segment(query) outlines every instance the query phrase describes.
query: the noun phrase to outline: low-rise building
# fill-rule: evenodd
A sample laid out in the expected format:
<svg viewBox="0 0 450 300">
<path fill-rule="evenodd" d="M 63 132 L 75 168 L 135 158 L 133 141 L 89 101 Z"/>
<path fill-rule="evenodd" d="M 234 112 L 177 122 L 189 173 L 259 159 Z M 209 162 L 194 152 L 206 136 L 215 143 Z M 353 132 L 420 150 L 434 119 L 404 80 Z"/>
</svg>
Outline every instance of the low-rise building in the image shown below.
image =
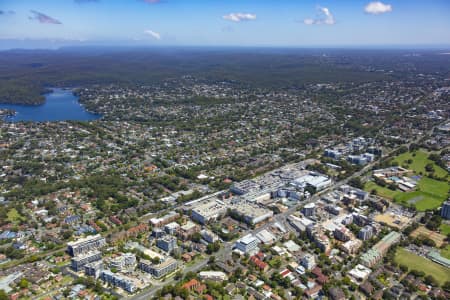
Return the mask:
<svg viewBox="0 0 450 300">
<path fill-rule="evenodd" d="M 352 233 L 349 229 L 344 226 L 340 226 L 334 230 L 334 237 L 338 240 L 344 242 L 346 242 L 352 239 L 353 238 L 353 234 Z"/>
<path fill-rule="evenodd" d="M 203 229 L 200 233 L 202 237 L 202 239 L 208 243 L 213 243 L 219 240 L 219 239 L 218 235 L 207 229 Z"/>
<path fill-rule="evenodd" d="M 358 238 L 364 241 L 369 239 L 372 238 L 373 234 L 374 234 L 372 226 L 368 225 L 365 225 L 358 233 Z"/>
<path fill-rule="evenodd" d="M 102 261 L 100 260 L 98 261 L 92 262 L 85 265 L 84 267 L 85 275 L 94 277 L 95 279 L 99 278 L 99 277 L 104 266 Z"/>
<path fill-rule="evenodd" d="M 223 272 L 217 271 L 203 271 L 199 273 L 199 278 L 202 280 L 223 281 L 224 281 L 228 279 L 227 275 Z"/>
<path fill-rule="evenodd" d="M 84 270 L 84 266 L 95 261 L 99 261 L 102 257 L 100 252 L 95 250 L 88 253 L 82 254 L 71 258 L 71 267 L 74 271 L 78 272 Z"/>
<path fill-rule="evenodd" d="M 353 281 L 360 283 L 366 280 L 372 271 L 364 265 L 358 264 L 353 269 L 348 272 L 349 276 L 355 280 Z"/>
<path fill-rule="evenodd" d="M 154 218 L 150 219 L 150 224 L 154 227 L 161 227 L 169 223 L 174 221 L 180 217 L 179 213 L 173 211 L 163 216 L 158 218 Z"/>
<path fill-rule="evenodd" d="M 392 231 L 381 239 L 381 240 L 365 253 L 361 257 L 361 263 L 367 267 L 371 267 L 379 262 L 389 249 L 393 245 L 399 242 L 401 238 L 401 234 L 397 232 Z"/>
<path fill-rule="evenodd" d="M 355 239 L 354 240 L 350 240 L 340 245 L 340 249 L 344 252 L 351 255 L 357 253 L 361 247 L 362 247 L 363 243 L 361 240 Z"/>
<path fill-rule="evenodd" d="M 136 264 L 136 258 L 135 254 L 131 253 L 123 253 L 125 254 L 119 256 L 115 258 L 110 261 L 110 267 L 115 269 L 119 271 L 124 271 L 129 270 L 134 268 Z"/>
<path fill-rule="evenodd" d="M 258 239 L 253 236 L 254 235 L 249 234 L 245 236 L 236 241 L 234 248 L 245 254 L 250 253 L 256 250 L 257 250 L 258 244 Z"/>
<path fill-rule="evenodd" d="M 98 234 L 96 235 L 92 235 L 67 244 L 68 245 L 67 250 L 68 254 L 72 256 L 72 257 L 86 253 L 96 250 L 98 250 L 106 245 L 106 239 L 100 235 Z"/>
<path fill-rule="evenodd" d="M 170 257 L 166 257 L 166 258 L 162 260 L 159 264 L 153 264 L 152 262 L 145 260 L 140 260 L 139 265 L 139 269 L 140 269 L 145 272 L 153 275 L 154 277 L 159 278 L 164 276 L 175 271 L 178 267 L 178 262 L 174 259 Z"/>
<path fill-rule="evenodd" d="M 176 247 L 177 249 L 177 240 L 175 237 L 171 236 L 165 236 L 157 240 L 156 244 L 157 246 L 157 247 L 169 253 L 173 251 Z"/>
<path fill-rule="evenodd" d="M 445 219 L 450 220 L 450 200 L 445 202 L 442 205 L 441 212 L 441 216 Z"/>
<path fill-rule="evenodd" d="M 119 287 L 128 292 L 131 293 L 135 292 L 137 288 L 134 282 L 129 278 L 123 275 L 114 273 L 109 270 L 103 270 L 100 275 L 100 279 L 103 281 L 116 287 Z"/>
<path fill-rule="evenodd" d="M 312 270 L 316 265 L 315 257 L 314 256 L 310 254 L 305 254 L 301 259 L 300 263 L 304 268 L 308 270 Z"/>
<path fill-rule="evenodd" d="M 180 227 L 180 225 L 179 224 L 175 222 L 173 222 L 166 224 L 164 227 L 164 231 L 168 234 L 175 234 Z"/>
</svg>

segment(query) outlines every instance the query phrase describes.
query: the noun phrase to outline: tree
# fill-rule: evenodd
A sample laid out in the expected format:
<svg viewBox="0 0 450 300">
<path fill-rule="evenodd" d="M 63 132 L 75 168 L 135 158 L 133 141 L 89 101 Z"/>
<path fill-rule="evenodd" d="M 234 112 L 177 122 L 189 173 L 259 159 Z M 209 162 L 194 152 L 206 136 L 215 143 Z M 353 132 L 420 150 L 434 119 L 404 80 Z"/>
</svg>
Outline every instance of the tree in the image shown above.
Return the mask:
<svg viewBox="0 0 450 300">
<path fill-rule="evenodd" d="M 9 300 L 9 298 L 6 292 L 2 289 L 0 291 L 0 300 Z"/>
<path fill-rule="evenodd" d="M 401 264 L 400 263 L 399 268 L 400 268 L 402 272 L 408 272 L 408 266 Z"/>
<path fill-rule="evenodd" d="M 349 184 L 354 187 L 359 189 L 363 189 L 364 187 L 364 185 L 360 177 L 355 177 L 349 180 Z"/>
<path fill-rule="evenodd" d="M 431 275 L 427 275 L 424 279 L 424 282 L 429 285 L 436 286 L 438 286 L 439 285 L 436 279 Z"/>
<path fill-rule="evenodd" d="M 446 281 L 442 287 L 446 292 L 450 292 L 450 281 Z"/>
<path fill-rule="evenodd" d="M 24 289 L 28 287 L 29 285 L 29 283 L 27 279 L 26 278 L 22 278 L 18 284 L 18 286 L 22 289 Z"/>
<path fill-rule="evenodd" d="M 432 163 L 428 163 L 427 165 L 426 163 L 425 170 L 428 172 L 434 172 L 434 167 Z"/>
</svg>

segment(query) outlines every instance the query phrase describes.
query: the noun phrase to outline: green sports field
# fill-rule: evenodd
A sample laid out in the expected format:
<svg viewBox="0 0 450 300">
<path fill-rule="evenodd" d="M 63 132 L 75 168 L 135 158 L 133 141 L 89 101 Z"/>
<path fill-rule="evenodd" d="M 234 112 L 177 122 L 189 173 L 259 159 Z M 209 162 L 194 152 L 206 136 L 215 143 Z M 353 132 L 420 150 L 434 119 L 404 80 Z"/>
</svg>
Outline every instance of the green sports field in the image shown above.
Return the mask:
<svg viewBox="0 0 450 300">
<path fill-rule="evenodd" d="M 450 233 L 450 225 L 448 225 L 444 223 L 442 223 L 439 229 L 440 229 L 441 234 L 446 235 Z"/>
<path fill-rule="evenodd" d="M 432 275 L 439 283 L 441 285 L 447 281 L 450 281 L 450 271 L 445 267 L 433 262 L 430 260 L 412 253 L 408 251 L 403 248 L 398 248 L 395 257 L 395 261 L 399 264 L 405 265 L 411 270 L 413 269 L 424 272 L 428 275 Z"/>
<path fill-rule="evenodd" d="M 450 259 L 450 245 L 447 245 L 446 247 L 440 250 L 440 252 L 441 256 L 446 257 L 444 258 Z"/>
<path fill-rule="evenodd" d="M 422 150 L 420 150 L 413 152 L 408 152 L 401 154 L 393 159 L 393 161 L 398 162 L 399 166 L 404 166 L 418 174 L 422 173 L 424 175 L 428 173 L 425 169 L 425 166 L 430 163 L 433 164 L 434 174 L 439 177 L 445 177 L 448 173 L 447 171 L 437 165 L 432 161 L 428 159 L 430 153 Z M 407 161 L 411 159 L 412 160 L 412 164 L 408 164 Z M 415 153 L 415 156 L 412 154 Z"/>
<path fill-rule="evenodd" d="M 394 201 L 402 204 L 406 206 L 414 205 L 418 211 L 424 211 L 428 209 L 434 209 L 438 207 L 446 200 L 450 187 L 447 182 L 439 181 L 425 177 L 423 177 L 418 184 L 417 190 L 412 192 L 400 192 L 394 196 Z"/>
<path fill-rule="evenodd" d="M 402 192 L 398 190 L 394 191 L 388 188 L 379 186 L 375 182 L 371 181 L 367 181 L 363 189 L 369 192 L 371 192 L 374 188 L 377 192 L 377 195 L 384 198 L 388 199 L 393 200 L 395 196 L 402 193 Z"/>
</svg>

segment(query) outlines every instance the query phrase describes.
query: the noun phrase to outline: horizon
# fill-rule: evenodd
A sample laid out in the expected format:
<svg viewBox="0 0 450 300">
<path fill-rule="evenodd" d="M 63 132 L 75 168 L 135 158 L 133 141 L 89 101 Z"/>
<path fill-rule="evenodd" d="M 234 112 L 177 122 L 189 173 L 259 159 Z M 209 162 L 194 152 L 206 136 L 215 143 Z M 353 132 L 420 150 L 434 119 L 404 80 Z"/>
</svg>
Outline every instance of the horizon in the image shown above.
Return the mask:
<svg viewBox="0 0 450 300">
<path fill-rule="evenodd" d="M 66 46 L 88 47 L 97 46 L 119 47 L 123 46 L 140 47 L 215 47 L 316 48 L 450 48 L 450 19 L 446 12 L 450 11 L 450 3 L 444 0 L 428 1 L 413 0 L 408 2 L 397 0 L 372 1 L 368 0 L 346 1 L 327 0 L 319 1 L 287 1 L 255 0 L 206 1 L 196 0 L 188 3 L 178 0 L 134 0 L 130 1 L 112 0 L 42 0 L 38 1 L 24 0 L 4 0 L 0 6 L 0 49 L 55 49 Z"/>
<path fill-rule="evenodd" d="M 71 44 L 65 44 L 52 47 L 43 46 L 41 47 L 34 47 L 29 45 L 25 47 L 8 47 L 4 48 L 0 44 L 0 52 L 29 51 L 65 51 L 78 50 L 82 51 L 89 50 L 103 50 L 107 51 L 132 50 L 181 50 L 196 50 L 200 51 L 209 50 L 221 50 L 225 51 L 240 50 L 246 51 L 251 50 L 279 50 L 283 51 L 298 50 L 343 50 L 366 51 L 375 50 L 380 51 L 450 51 L 450 44 L 412 45 L 414 44 L 394 45 L 334 45 L 322 46 L 318 45 L 300 46 L 289 46 L 281 45 L 277 46 L 263 45 L 246 46 L 238 45 L 151 45 L 131 45 L 109 44 L 85 44 L 81 45 Z"/>
</svg>

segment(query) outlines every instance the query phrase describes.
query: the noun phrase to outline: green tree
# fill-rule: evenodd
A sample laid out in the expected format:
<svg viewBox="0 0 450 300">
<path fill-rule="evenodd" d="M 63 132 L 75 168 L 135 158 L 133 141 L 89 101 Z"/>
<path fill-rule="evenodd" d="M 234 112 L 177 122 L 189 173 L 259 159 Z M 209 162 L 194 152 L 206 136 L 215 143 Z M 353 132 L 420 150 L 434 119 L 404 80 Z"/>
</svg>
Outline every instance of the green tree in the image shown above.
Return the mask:
<svg viewBox="0 0 450 300">
<path fill-rule="evenodd" d="M 22 289 L 28 288 L 29 284 L 28 280 L 26 278 L 22 278 L 18 284 L 18 286 Z"/>
<path fill-rule="evenodd" d="M 9 298 L 6 292 L 2 289 L 0 291 L 0 300 L 9 300 Z"/>
</svg>

